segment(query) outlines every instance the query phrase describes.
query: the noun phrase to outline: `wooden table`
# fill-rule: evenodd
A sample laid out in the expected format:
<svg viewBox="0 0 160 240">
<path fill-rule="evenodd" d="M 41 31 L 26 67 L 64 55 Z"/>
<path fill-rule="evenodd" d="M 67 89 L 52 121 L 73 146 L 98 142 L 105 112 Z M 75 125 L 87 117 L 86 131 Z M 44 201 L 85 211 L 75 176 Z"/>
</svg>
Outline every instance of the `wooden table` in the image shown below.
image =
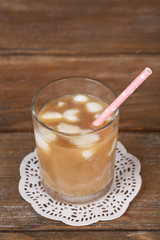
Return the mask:
<svg viewBox="0 0 160 240">
<path fill-rule="evenodd" d="M 82 1 L 47 0 L 43 1 L 31 1 L 19 0 L 15 1 L 1 0 L 0 5 L 0 117 L 0 230 L 0 239 L 8 240 L 13 239 L 22 239 L 26 240 L 35 239 L 99 239 L 160 239 L 160 187 L 160 176 L 159 172 L 160 154 L 160 59 L 160 2 L 156 0 L 137 0 L 131 1 L 127 0 L 93 1 L 88 0 Z M 142 166 L 141 174 L 143 182 L 141 190 L 132 202 L 124 215 L 118 219 L 111 221 L 103 221 L 84 227 L 71 227 L 60 222 L 46 219 L 37 214 L 30 205 L 22 199 L 18 191 L 19 173 L 19 166 L 24 156 L 35 149 L 30 107 L 32 97 L 39 87 L 52 80 L 75 75 L 86 76 L 100 80 L 108 84 L 119 93 L 147 66 L 152 67 L 153 75 L 147 80 L 121 108 L 120 130 L 119 139 L 125 146 L 128 151 L 139 158 Z"/>
</svg>

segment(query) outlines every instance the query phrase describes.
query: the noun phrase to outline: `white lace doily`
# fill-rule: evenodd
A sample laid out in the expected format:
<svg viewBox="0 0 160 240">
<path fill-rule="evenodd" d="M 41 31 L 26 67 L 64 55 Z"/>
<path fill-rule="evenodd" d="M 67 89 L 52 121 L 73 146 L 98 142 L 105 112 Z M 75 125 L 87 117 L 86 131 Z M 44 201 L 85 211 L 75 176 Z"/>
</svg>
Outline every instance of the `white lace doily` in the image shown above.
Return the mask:
<svg viewBox="0 0 160 240">
<path fill-rule="evenodd" d="M 63 203 L 55 200 L 48 195 L 42 185 L 39 173 L 39 167 L 38 158 L 36 150 L 25 157 L 21 163 L 20 168 L 20 174 L 21 178 L 19 184 L 19 191 L 21 195 L 26 201 L 30 203 L 37 213 L 47 218 L 54 220 L 58 220 L 63 222 L 69 225 L 76 226 L 80 226 L 89 225 L 98 221 L 103 220 L 110 220 L 115 219 L 119 217 L 125 212 L 133 198 L 136 196 L 140 189 L 142 181 L 140 174 L 140 163 L 138 159 L 132 155 L 126 152 L 126 150 L 122 144 L 118 141 L 117 146 L 116 157 L 115 174 L 114 181 L 110 190 L 107 194 L 97 201 L 87 204 L 79 205 Z"/>
</svg>

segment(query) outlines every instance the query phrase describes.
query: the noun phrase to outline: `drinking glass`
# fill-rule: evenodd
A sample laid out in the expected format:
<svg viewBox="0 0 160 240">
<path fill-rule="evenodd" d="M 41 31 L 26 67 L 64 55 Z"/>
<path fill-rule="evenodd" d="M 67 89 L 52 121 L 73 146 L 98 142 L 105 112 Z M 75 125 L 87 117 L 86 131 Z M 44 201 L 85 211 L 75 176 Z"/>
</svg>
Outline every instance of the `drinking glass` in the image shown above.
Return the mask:
<svg viewBox="0 0 160 240">
<path fill-rule="evenodd" d="M 116 98 L 115 92 L 107 85 L 96 80 L 82 77 L 70 77 L 62 79 L 56 80 L 49 83 L 42 87 L 35 95 L 32 101 L 32 113 L 35 137 L 37 152 L 39 160 L 41 180 L 48 194 L 55 199 L 64 202 L 81 204 L 90 202 L 96 200 L 108 192 L 112 184 L 114 176 L 114 170 L 119 118 L 119 108 L 114 112 L 114 116 L 106 125 L 95 130 L 78 134 L 71 134 L 59 132 L 47 126 L 39 120 L 38 115 L 43 106 L 53 100 L 70 94 L 85 94 L 94 96 L 109 104 Z"/>
</svg>

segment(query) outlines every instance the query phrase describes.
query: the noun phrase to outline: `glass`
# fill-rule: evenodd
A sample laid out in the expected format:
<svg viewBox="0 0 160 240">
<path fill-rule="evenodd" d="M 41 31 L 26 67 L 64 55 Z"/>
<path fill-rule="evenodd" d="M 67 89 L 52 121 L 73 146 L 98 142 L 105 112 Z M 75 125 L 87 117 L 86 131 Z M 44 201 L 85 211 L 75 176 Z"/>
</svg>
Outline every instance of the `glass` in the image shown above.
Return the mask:
<svg viewBox="0 0 160 240">
<path fill-rule="evenodd" d="M 52 129 L 43 124 L 38 118 L 38 115 L 43 106 L 52 100 L 70 94 L 80 94 L 78 93 L 88 94 L 99 98 L 108 104 L 110 104 L 116 97 L 115 92 L 108 86 L 96 80 L 80 77 L 72 77 L 53 81 L 42 87 L 35 95 L 32 102 L 32 113 L 34 128 L 35 138 L 40 167 L 40 173 L 43 185 L 50 196 L 63 202 L 76 203 L 87 203 L 97 199 L 106 194 L 109 190 L 112 184 L 114 176 L 114 169 L 117 138 L 118 134 L 119 108 L 115 111 L 113 119 L 104 126 L 96 130 L 90 132 L 78 134 L 72 134 L 62 133 Z M 93 152 L 89 162 L 83 156 L 90 153 Z M 78 146 L 70 144 L 76 139 L 78 142 Z M 61 142 L 66 143 L 62 145 L 58 143 Z"/>
</svg>

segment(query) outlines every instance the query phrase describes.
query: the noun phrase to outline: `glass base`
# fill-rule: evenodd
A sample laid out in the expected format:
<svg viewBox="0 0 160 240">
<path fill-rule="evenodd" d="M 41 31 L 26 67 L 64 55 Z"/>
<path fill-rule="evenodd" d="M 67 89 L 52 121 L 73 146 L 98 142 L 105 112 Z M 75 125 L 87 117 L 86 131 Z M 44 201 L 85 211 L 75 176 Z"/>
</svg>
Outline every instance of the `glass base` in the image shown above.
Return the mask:
<svg viewBox="0 0 160 240">
<path fill-rule="evenodd" d="M 53 190 L 47 186 L 43 180 L 42 179 L 42 183 L 47 193 L 55 200 L 57 200 L 61 202 L 72 204 L 84 204 L 92 202 L 97 200 L 106 194 L 110 189 L 113 182 L 113 177 L 112 179 L 108 185 L 104 188 L 100 190 L 100 191 L 90 195 L 84 196 L 71 196 L 63 194 L 61 194 Z"/>
</svg>

